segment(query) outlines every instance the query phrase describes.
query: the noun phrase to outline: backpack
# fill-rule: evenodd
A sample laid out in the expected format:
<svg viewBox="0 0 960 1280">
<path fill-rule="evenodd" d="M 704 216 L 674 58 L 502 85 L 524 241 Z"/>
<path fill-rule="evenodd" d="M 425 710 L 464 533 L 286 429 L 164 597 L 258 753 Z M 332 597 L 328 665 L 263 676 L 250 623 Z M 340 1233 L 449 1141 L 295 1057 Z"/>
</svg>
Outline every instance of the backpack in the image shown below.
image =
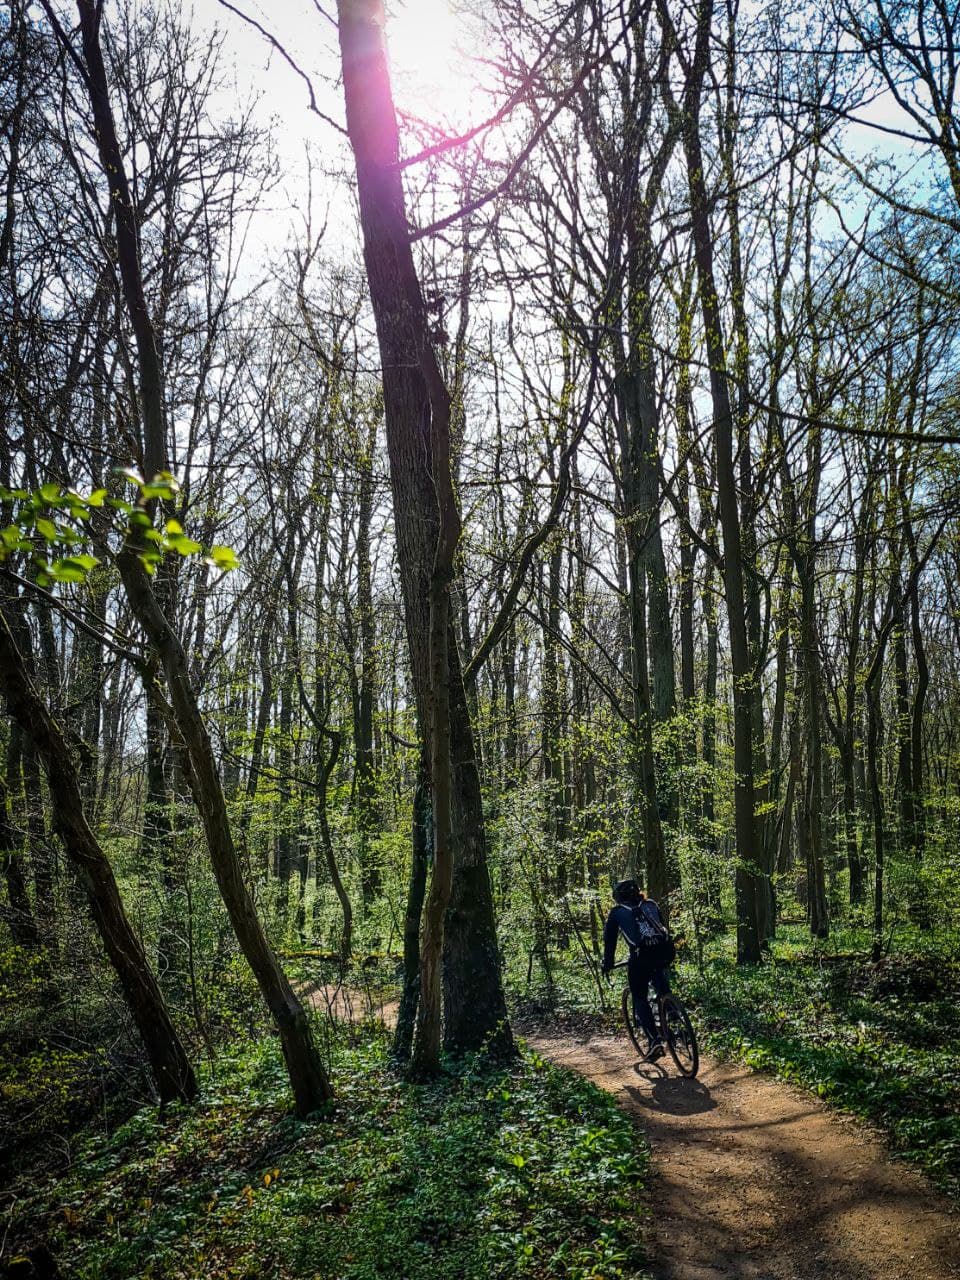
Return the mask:
<svg viewBox="0 0 960 1280">
<path fill-rule="evenodd" d="M 630 909 L 636 926 L 639 944 L 631 947 L 632 952 L 642 960 L 645 966 L 654 969 L 666 967 L 674 961 L 676 954 L 675 945 L 654 904 L 649 904 L 655 909 L 646 911 L 648 900 L 644 900 Z"/>
</svg>

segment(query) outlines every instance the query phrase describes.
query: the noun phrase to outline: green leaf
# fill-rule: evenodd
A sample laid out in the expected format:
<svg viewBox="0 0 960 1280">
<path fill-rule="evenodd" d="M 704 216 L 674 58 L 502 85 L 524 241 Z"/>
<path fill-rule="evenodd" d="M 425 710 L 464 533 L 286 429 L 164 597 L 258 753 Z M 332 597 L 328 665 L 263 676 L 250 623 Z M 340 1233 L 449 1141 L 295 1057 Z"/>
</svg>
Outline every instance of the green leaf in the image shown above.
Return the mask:
<svg viewBox="0 0 960 1280">
<path fill-rule="evenodd" d="M 172 499 L 175 495 L 176 491 L 169 485 L 163 482 L 156 481 L 149 484 L 144 484 L 141 488 L 141 497 L 145 500 L 151 500 L 155 499 L 168 500 Z"/>
<path fill-rule="evenodd" d="M 166 523 L 165 528 L 168 535 L 182 535 L 184 532 L 182 525 L 175 519 L 171 518 Z"/>
<path fill-rule="evenodd" d="M 184 557 L 200 552 L 202 548 L 201 544 L 192 539 L 181 534 L 168 535 L 167 541 L 170 547 Z"/>
<path fill-rule="evenodd" d="M 51 521 L 42 517 L 36 519 L 35 526 L 37 533 L 48 542 L 54 542 L 58 536 L 58 531 L 56 525 Z"/>
<path fill-rule="evenodd" d="M 86 500 L 88 506 L 96 508 L 102 508 L 108 493 L 106 489 L 100 488 L 92 492 Z"/>
<path fill-rule="evenodd" d="M 68 559 L 54 562 L 51 566 L 51 573 L 54 581 L 65 583 L 81 583 L 86 580 L 87 572 Z"/>
<path fill-rule="evenodd" d="M 98 558 L 89 554 L 79 554 L 68 559 L 63 562 L 77 565 L 84 569 L 88 573 L 94 569 L 100 562 Z"/>
<path fill-rule="evenodd" d="M 121 468 L 117 469 L 117 474 L 127 479 L 139 487 L 143 486 L 145 482 L 143 478 L 135 468 L 130 467 L 126 468 Z"/>
<path fill-rule="evenodd" d="M 40 487 L 39 493 L 44 502 L 49 503 L 55 503 L 61 498 L 61 488 L 59 484 L 52 482 L 48 482 Z"/>
<path fill-rule="evenodd" d="M 174 475 L 168 471 L 163 471 L 154 476 L 149 483 L 141 483 L 141 497 L 145 500 L 159 499 L 171 500 L 180 492 L 180 484 Z"/>
<path fill-rule="evenodd" d="M 210 551 L 204 562 L 224 572 L 228 572 L 239 567 L 239 562 L 232 548 L 226 546 L 214 545 Z"/>
<path fill-rule="evenodd" d="M 162 559 L 162 553 L 153 547 L 147 547 L 138 550 L 138 557 L 148 574 L 152 576 Z"/>
</svg>

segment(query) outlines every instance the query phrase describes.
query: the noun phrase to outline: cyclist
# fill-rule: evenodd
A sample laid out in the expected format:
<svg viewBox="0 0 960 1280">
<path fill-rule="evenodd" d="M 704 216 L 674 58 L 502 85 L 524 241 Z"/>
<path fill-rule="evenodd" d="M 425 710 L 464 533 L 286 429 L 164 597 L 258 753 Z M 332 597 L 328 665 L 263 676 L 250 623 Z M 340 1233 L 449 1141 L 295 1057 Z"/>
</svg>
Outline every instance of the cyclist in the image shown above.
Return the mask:
<svg viewBox="0 0 960 1280">
<path fill-rule="evenodd" d="M 614 905 L 609 912 L 604 929 L 604 953 L 602 972 L 606 975 L 612 970 L 618 939 L 622 936 L 630 948 L 627 972 L 633 1001 L 635 1020 L 647 1034 L 648 1048 L 644 1060 L 653 1061 L 663 1056 L 665 1049 L 658 1032 L 648 996 L 648 986 L 651 981 L 658 996 L 666 994 L 671 990 L 665 968 L 673 960 L 674 948 L 656 903 L 646 897 L 635 879 L 626 879 L 618 882 L 613 889 Z"/>
</svg>

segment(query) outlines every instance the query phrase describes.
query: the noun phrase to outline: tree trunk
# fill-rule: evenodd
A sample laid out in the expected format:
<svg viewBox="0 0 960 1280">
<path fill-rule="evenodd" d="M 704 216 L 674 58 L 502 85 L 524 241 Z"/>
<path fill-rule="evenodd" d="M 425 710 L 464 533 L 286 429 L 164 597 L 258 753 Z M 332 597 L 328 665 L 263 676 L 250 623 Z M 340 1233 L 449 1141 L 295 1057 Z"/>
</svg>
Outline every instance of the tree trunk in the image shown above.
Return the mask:
<svg viewBox="0 0 960 1280">
<path fill-rule="evenodd" d="M 144 950 L 127 917 L 111 866 L 84 817 L 79 777 L 63 735 L 28 676 L 24 660 L 13 639 L 5 611 L 0 614 L 0 678 L 11 714 L 30 737 L 42 759 L 48 777 L 51 808 L 56 829 L 85 889 L 95 923 L 117 976 L 151 1065 L 161 1103 L 192 1100 L 198 1090 L 194 1074 L 168 1012 L 157 983 L 148 966 Z"/>
<path fill-rule="evenodd" d="M 884 885 L 886 855 L 886 818 L 881 775 L 882 715 L 880 704 L 880 678 L 882 671 L 885 636 L 881 636 L 876 655 L 867 679 L 866 695 L 868 724 L 866 762 L 874 832 L 874 882 L 872 939 L 872 959 L 875 964 L 881 959 L 883 951 Z"/>
<path fill-rule="evenodd" d="M 314 1045 L 307 1015 L 285 976 L 265 936 L 243 876 L 229 823 L 222 785 L 211 744 L 190 679 L 185 651 L 159 604 L 134 546 L 129 541 L 117 558 L 117 565 L 132 611 L 164 667 L 170 697 L 189 760 L 191 789 L 202 820 L 214 873 L 241 948 L 254 973 L 278 1029 L 298 1112 L 302 1117 L 322 1107 L 333 1096 L 324 1066 Z M 90 99 L 101 166 L 108 180 L 115 224 L 117 256 L 125 302 L 136 336 L 144 442 L 143 453 L 147 478 L 165 471 L 166 439 L 159 352 L 144 293 L 138 251 L 136 219 L 113 118 L 99 35 L 101 11 L 93 0 L 77 0 L 86 70 L 85 82 Z"/>
<path fill-rule="evenodd" d="M 401 1062 L 407 1061 L 410 1056 L 420 988 L 420 927 L 426 888 L 428 866 L 432 858 L 432 818 L 430 808 L 427 766 L 422 765 L 413 805 L 412 855 L 403 931 L 403 983 L 393 1044 L 393 1055 Z"/>
<path fill-rule="evenodd" d="M 131 608 L 163 664 L 178 728 L 184 740 L 190 766 L 190 786 L 203 824 L 214 875 L 242 951 L 251 968 L 278 1029 L 298 1112 L 302 1117 L 321 1108 L 333 1095 L 323 1064 L 314 1045 L 307 1015 L 285 976 L 266 937 L 243 876 L 228 819 L 225 799 L 211 744 L 187 671 L 187 661 L 181 643 L 170 627 L 151 590 L 149 580 L 133 549 L 127 548 L 119 554 L 117 563 Z"/>
<path fill-rule="evenodd" d="M 19 726 L 11 725 L 11 741 L 8 747 L 5 774 L 0 779 L 0 862 L 7 888 L 7 907 L 3 913 L 14 944 L 32 951 L 39 950 L 41 941 L 40 934 L 32 909 L 23 870 L 23 840 L 13 823 L 7 779 L 12 774 L 11 766 L 19 752 L 13 752 L 13 733 L 19 734 Z"/>
<path fill-rule="evenodd" d="M 823 849 L 823 814 L 821 700 L 819 644 L 816 624 L 814 586 L 814 558 L 811 550 L 799 558 L 798 569 L 801 593 L 801 644 L 804 660 L 804 683 L 806 698 L 807 747 L 807 779 L 806 812 L 809 824 L 808 843 L 808 913 L 811 932 L 815 937 L 826 938 L 829 932 Z"/>
<path fill-rule="evenodd" d="M 431 603 L 441 603 L 431 588 L 440 519 L 435 478 L 444 460 L 432 460 L 436 415 L 444 416 L 445 395 L 411 249 L 399 163 L 399 140 L 383 39 L 384 17 L 382 0 L 338 0 L 339 28 L 348 129 L 356 163 L 364 254 L 381 355 L 387 437 L 396 524 L 397 551 L 419 724 L 425 740 L 433 720 L 431 645 L 447 649 L 452 787 L 454 878 L 444 941 L 445 1042 L 453 1050 L 476 1048 L 492 1035 L 506 1050 L 511 1043 L 500 976 L 476 754 L 455 638 L 449 636 L 444 644 L 430 622 Z M 434 824 L 438 822 L 437 799 L 434 795 Z"/>
<path fill-rule="evenodd" d="M 359 617 L 360 664 L 354 711 L 355 781 L 362 893 L 365 906 L 369 906 L 381 890 L 382 877 L 380 869 L 372 860 L 371 839 L 378 826 L 377 785 L 374 752 L 374 710 L 376 690 L 376 633 L 372 589 L 373 576 L 370 545 L 370 532 L 373 504 L 373 456 L 375 441 L 375 421 L 370 428 L 361 462 L 356 541 L 357 567 L 357 609 Z"/>
<path fill-rule="evenodd" d="M 327 730 L 326 734 L 331 740 L 329 754 L 317 765 L 317 787 L 316 806 L 321 838 L 321 844 L 328 873 L 341 907 L 343 919 L 339 951 L 340 961 L 345 964 L 350 956 L 352 945 L 352 905 L 341 876 L 334 851 L 327 813 L 328 784 L 337 762 L 341 747 L 342 737 L 339 732 Z M 318 753 L 321 749 L 319 739 L 317 745 Z"/>
<path fill-rule="evenodd" d="M 713 243 L 700 132 L 700 102 L 708 63 L 713 0 L 700 0 L 695 52 L 685 88 L 683 134 L 691 208 L 691 226 L 700 285 L 699 292 L 710 371 L 710 383 L 715 423 L 716 474 L 720 525 L 723 539 L 723 573 L 727 606 L 733 686 L 734 734 L 737 936 L 738 963 L 758 962 L 761 957 L 758 912 L 758 877 L 755 869 L 758 849 L 753 750 L 753 734 L 758 690 L 747 634 L 740 518 L 733 450 L 733 417 L 727 378 L 722 322 L 715 279 Z M 661 0 L 661 16 L 671 26 L 665 0 Z"/>
</svg>

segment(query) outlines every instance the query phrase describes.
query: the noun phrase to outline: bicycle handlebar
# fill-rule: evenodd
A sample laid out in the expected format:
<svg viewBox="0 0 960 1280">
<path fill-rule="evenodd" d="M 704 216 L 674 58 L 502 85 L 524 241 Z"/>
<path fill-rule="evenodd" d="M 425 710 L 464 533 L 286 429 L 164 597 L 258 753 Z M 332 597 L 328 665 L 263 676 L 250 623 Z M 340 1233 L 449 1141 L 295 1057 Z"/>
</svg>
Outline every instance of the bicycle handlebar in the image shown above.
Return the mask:
<svg viewBox="0 0 960 1280">
<path fill-rule="evenodd" d="M 627 967 L 628 963 L 628 960 L 624 960 L 614 964 L 608 972 L 604 975 L 609 983 L 609 974 L 613 969 L 617 969 Z"/>
</svg>

